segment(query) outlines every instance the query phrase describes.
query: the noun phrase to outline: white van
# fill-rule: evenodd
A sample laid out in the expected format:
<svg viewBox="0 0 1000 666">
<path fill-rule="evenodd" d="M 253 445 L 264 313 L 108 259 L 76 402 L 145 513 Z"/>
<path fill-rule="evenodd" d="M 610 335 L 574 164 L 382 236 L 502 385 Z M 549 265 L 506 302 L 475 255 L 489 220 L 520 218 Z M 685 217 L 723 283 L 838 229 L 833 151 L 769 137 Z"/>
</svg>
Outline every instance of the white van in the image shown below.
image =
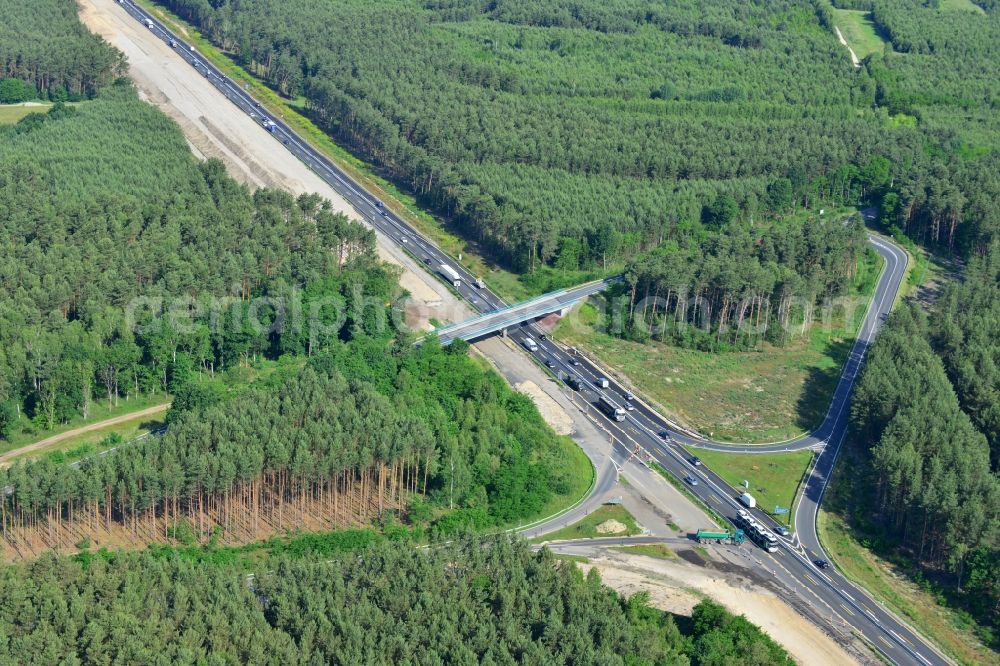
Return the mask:
<svg viewBox="0 0 1000 666">
<path fill-rule="evenodd" d="M 538 346 L 536 342 L 531 337 L 527 337 L 524 339 L 523 346 L 531 352 L 535 352 L 538 350 Z"/>
</svg>

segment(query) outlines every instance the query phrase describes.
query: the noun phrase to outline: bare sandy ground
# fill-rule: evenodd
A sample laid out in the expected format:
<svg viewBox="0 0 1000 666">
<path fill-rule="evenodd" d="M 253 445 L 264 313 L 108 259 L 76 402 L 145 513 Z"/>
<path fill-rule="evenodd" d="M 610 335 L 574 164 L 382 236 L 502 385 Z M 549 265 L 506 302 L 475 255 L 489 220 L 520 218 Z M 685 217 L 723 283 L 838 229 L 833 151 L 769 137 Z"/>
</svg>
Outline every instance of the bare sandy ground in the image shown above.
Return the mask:
<svg viewBox="0 0 1000 666">
<path fill-rule="evenodd" d="M 573 431 L 573 421 L 567 412 L 551 397 L 546 393 L 533 381 L 527 380 L 516 384 L 515 389 L 531 398 L 538 408 L 543 418 L 554 431 L 561 435 L 570 435 Z"/>
<path fill-rule="evenodd" d="M 835 27 L 835 32 L 841 44 L 845 46 L 848 49 L 852 63 L 855 68 L 861 68 L 861 62 L 851 47 L 846 40 L 838 27 Z"/>
<path fill-rule="evenodd" d="M 697 566 L 680 559 L 668 560 L 609 551 L 606 555 L 578 565 L 585 571 L 596 567 L 605 584 L 627 596 L 644 590 L 650 593 L 650 605 L 676 614 L 690 615 L 695 605 L 707 595 L 734 613 L 745 615 L 788 651 L 799 663 L 811 666 L 839 666 L 859 663 L 856 658 L 830 637 L 793 610 L 774 594 L 737 576 Z"/>
<path fill-rule="evenodd" d="M 273 137 L 245 114 L 235 111 L 230 101 L 202 76 L 180 59 L 167 44 L 156 38 L 144 27 L 124 12 L 114 0 L 79 0 L 80 18 L 87 27 L 125 53 L 129 62 L 129 74 L 142 96 L 177 122 L 195 154 L 201 158 L 217 158 L 224 162 L 230 175 L 254 189 L 261 187 L 281 188 L 296 194 L 315 192 L 330 200 L 334 208 L 352 219 L 363 221 L 360 215 L 324 181 L 275 141 Z M 407 321 L 416 328 L 429 328 L 428 321 L 433 317 L 446 322 L 462 315 L 463 310 L 443 312 L 441 307 L 449 293 L 443 285 L 415 269 L 415 262 L 401 250 L 379 237 L 378 253 L 383 260 L 401 267 L 400 285 L 411 294 L 412 302 L 407 307 Z"/>
</svg>

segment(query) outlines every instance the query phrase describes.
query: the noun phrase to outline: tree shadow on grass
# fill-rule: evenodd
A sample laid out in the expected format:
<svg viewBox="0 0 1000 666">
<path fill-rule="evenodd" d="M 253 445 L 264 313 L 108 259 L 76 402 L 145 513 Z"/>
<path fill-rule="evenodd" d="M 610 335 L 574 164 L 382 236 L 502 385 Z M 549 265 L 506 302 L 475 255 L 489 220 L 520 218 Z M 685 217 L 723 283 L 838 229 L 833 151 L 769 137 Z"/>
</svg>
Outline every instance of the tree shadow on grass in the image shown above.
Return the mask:
<svg viewBox="0 0 1000 666">
<path fill-rule="evenodd" d="M 854 342 L 854 339 L 830 340 L 823 349 L 823 354 L 837 361 L 837 366 L 823 369 L 814 367 L 809 369 L 800 395 L 796 404 L 796 425 L 806 431 L 812 431 L 819 428 L 827 414 Z"/>
<path fill-rule="evenodd" d="M 153 419 L 144 421 L 139 424 L 138 428 L 141 432 L 143 430 L 150 431 L 157 431 L 163 428 L 165 424 L 164 423 L 163 419 Z"/>
</svg>

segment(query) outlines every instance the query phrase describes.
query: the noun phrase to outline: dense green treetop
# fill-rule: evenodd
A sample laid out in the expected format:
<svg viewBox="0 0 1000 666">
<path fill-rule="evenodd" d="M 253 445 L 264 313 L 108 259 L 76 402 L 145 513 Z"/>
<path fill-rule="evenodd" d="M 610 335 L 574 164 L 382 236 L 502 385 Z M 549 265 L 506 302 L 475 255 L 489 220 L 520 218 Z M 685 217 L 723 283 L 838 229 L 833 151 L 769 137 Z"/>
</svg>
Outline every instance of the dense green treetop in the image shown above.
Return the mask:
<svg viewBox="0 0 1000 666">
<path fill-rule="evenodd" d="M 10 77 L 26 81 L 42 97 L 56 100 L 79 99 L 91 97 L 125 71 L 125 60 L 123 55 L 84 27 L 77 18 L 77 4 L 64 0 L 0 0 L 0 78 Z"/>
<path fill-rule="evenodd" d="M 22 663 L 277 664 L 510 664 L 514 663 L 644 665 L 656 666 L 740 663 L 755 666 L 794 663 L 785 652 L 755 626 L 707 600 L 696 606 L 691 622 L 675 623 L 673 617 L 648 607 L 648 597 L 641 594 L 625 599 L 602 585 L 596 571 L 584 577 L 573 564 L 556 561 L 548 552 L 532 553 L 525 544 L 501 537 L 484 541 L 464 539 L 436 548 L 420 551 L 407 542 L 386 543 L 325 558 L 279 556 L 260 561 L 251 579 L 245 570 L 232 565 L 196 564 L 170 553 L 102 554 L 71 559 L 47 556 L 32 564 L 0 569 L 0 659 Z"/>
<path fill-rule="evenodd" d="M 228 177 L 219 161 L 200 163 L 192 156 L 177 126 L 139 98 L 126 82 L 77 107 L 57 105 L 47 114 L 31 114 L 14 126 L 0 128 L 0 210 L 4 210 L 0 238 L 0 405 L 0 438 L 12 424 L 8 412 L 35 418 L 43 429 L 89 410 L 95 394 L 116 402 L 119 396 L 173 388 L 174 380 L 190 372 L 232 367 L 254 356 L 314 351 L 342 331 L 332 330 L 321 341 L 304 325 L 288 330 L 281 340 L 270 332 L 246 329 L 249 298 L 268 295 L 306 304 L 326 297 L 347 305 L 357 293 L 384 303 L 398 291 L 394 277 L 375 258 L 373 232 L 332 211 L 330 204 L 316 196 L 298 197 L 268 189 L 252 193 Z M 194 326 L 136 326 L 151 312 L 181 308 L 187 303 L 203 313 Z M 345 338 L 358 325 L 357 316 L 343 321 Z"/>
<path fill-rule="evenodd" d="M 0 470 L 0 482 L 15 489 L 3 502 L 6 512 L 33 520 L 57 515 L 70 517 L 75 509 L 96 505 L 121 517 L 138 515 L 165 502 L 183 507 L 200 506 L 206 496 L 218 497 L 240 486 L 279 477 L 300 488 L 326 484 L 343 474 L 355 475 L 379 465 L 405 461 L 421 481 L 412 485 L 433 506 L 464 509 L 443 519 L 435 529 L 446 533 L 463 525 L 483 528 L 536 515 L 554 492 L 566 493 L 572 481 L 559 457 L 564 450 L 529 398 L 510 389 L 499 376 L 468 357 L 462 343 L 444 350 L 432 343 L 415 349 L 407 342 L 391 349 L 383 338 L 360 338 L 348 343 L 332 343 L 328 350 L 317 354 L 302 372 L 279 374 L 234 396 L 193 394 L 189 388 L 211 383 L 197 378 L 179 389 L 167 433 L 70 467 L 45 458 Z"/>
<path fill-rule="evenodd" d="M 974 261 L 968 266 L 964 281 L 948 284 L 933 308 L 930 322 L 932 343 L 943 361 L 963 409 L 990 442 L 994 469 L 1000 468 L 1000 251 L 995 251 L 985 257 Z"/>
<path fill-rule="evenodd" d="M 1000 604 L 997 568 L 1000 563 L 1000 481 L 997 440 L 998 342 L 1000 283 L 997 279 L 997 251 L 971 265 L 965 283 L 948 286 L 927 317 L 916 305 L 907 305 L 892 315 L 872 348 L 852 399 L 852 422 L 866 449 L 865 467 L 859 470 L 858 499 L 875 508 L 859 519 L 881 549 L 906 557 L 917 569 L 948 585 L 948 596 L 972 612 L 981 625 L 985 642 L 995 647 L 1000 633 L 997 610 Z"/>
<path fill-rule="evenodd" d="M 721 191 L 732 195 L 747 219 L 765 215 L 768 185 L 787 177 L 794 187 L 785 204 L 843 200 L 856 195 L 850 188 L 829 188 L 824 180 L 845 164 L 868 164 L 886 130 L 883 116 L 859 108 L 875 91 L 866 91 L 811 6 L 793 3 L 651 3 L 640 0 L 607 2 L 391 3 L 245 0 L 209 4 L 203 0 L 171 0 L 165 4 L 204 27 L 212 38 L 285 93 L 305 95 L 316 118 L 350 147 L 379 162 L 511 264 L 525 271 L 556 257 L 562 236 L 582 240 L 581 263 L 605 262 L 609 255 L 596 249 L 593 236 L 604 223 L 634 238 L 609 256 L 626 256 L 674 235 L 677 221 L 694 222 Z M 904 127 L 892 132 L 890 143 L 916 147 L 915 134 Z"/>
<path fill-rule="evenodd" d="M 485 244 L 491 255 L 522 271 L 553 263 L 562 270 L 616 261 L 684 235 L 683 229 L 699 224 L 720 194 L 732 197 L 741 223 L 750 224 L 803 207 L 878 202 L 889 189 L 898 194 L 885 216 L 920 241 L 980 253 L 1000 225 L 975 192 L 996 192 L 997 101 L 997 15 L 939 11 L 912 0 L 876 2 L 875 15 L 897 34 L 918 35 L 928 44 L 920 48 L 893 38 L 908 53 L 879 55 L 855 71 L 832 31 L 828 6 L 821 3 L 651 2 L 647 0 L 505 1 L 492 3 L 464 0 L 441 2 L 341 0 L 335 2 L 254 0 L 163 0 L 165 4 L 198 26 L 246 67 L 289 96 L 305 95 L 309 113 L 343 145 L 374 161 L 451 220 L 460 232 Z M 623 237 L 611 253 L 596 240 L 605 224 Z M 878 160 L 889 166 L 883 182 L 873 183 L 867 170 Z M 560 250 L 567 237 L 578 244 L 570 262 Z"/>
</svg>

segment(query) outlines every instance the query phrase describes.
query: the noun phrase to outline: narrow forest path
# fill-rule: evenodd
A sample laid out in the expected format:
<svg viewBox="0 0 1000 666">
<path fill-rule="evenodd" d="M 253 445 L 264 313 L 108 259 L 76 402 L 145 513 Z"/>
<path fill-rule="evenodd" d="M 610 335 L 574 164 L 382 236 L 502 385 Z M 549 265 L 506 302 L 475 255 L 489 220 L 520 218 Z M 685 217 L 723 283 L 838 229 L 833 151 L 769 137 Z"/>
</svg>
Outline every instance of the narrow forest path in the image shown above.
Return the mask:
<svg viewBox="0 0 1000 666">
<path fill-rule="evenodd" d="M 8 465 L 14 458 L 43 448 L 75 436 L 132 420 L 162 413 L 170 407 L 170 403 L 164 403 L 147 408 L 83 426 L 57 434 L 39 441 L 6 452 L 0 455 L 0 465 Z"/>
<path fill-rule="evenodd" d="M 848 49 L 853 64 L 855 68 L 861 68 L 861 62 L 847 41 L 838 27 L 834 27 L 835 31 L 839 41 L 843 45 Z"/>
</svg>

